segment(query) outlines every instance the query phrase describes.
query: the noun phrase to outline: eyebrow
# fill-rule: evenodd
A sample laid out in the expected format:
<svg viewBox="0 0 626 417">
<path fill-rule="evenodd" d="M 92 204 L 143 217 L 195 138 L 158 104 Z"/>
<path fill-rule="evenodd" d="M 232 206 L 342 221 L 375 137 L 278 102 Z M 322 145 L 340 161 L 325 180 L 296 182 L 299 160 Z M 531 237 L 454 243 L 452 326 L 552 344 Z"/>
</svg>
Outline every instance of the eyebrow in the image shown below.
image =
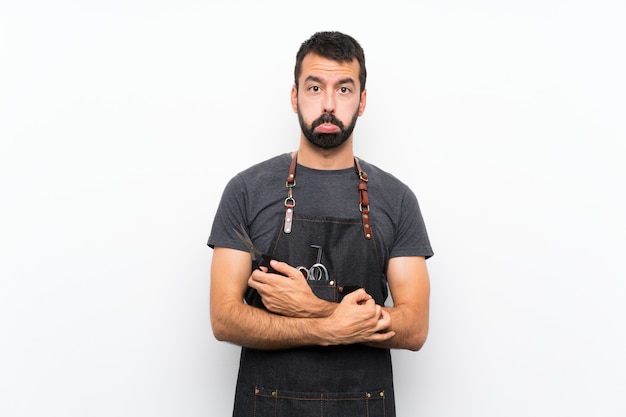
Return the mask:
<svg viewBox="0 0 626 417">
<path fill-rule="evenodd" d="M 350 77 L 346 77 L 346 78 L 341 79 L 336 83 L 339 85 L 343 84 L 347 84 L 356 85 L 354 79 Z M 305 82 L 311 82 L 323 83 L 322 79 L 316 76 L 308 75 L 304 81 Z"/>
</svg>

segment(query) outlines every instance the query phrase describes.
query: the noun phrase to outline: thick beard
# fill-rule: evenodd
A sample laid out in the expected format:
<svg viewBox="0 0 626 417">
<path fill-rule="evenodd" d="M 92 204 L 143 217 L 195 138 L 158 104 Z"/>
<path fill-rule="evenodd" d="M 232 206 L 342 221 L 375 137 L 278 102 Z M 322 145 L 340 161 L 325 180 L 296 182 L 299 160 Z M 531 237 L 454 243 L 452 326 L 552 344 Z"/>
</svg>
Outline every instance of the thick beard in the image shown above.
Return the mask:
<svg viewBox="0 0 626 417">
<path fill-rule="evenodd" d="M 342 122 L 336 118 L 332 113 L 324 113 L 309 126 L 307 126 L 298 107 L 298 117 L 302 132 L 309 142 L 315 146 L 324 149 L 330 149 L 338 147 L 345 143 L 351 135 L 355 127 L 358 116 L 358 109 L 354 114 L 349 126 L 345 128 Z M 315 133 L 314 129 L 318 126 L 325 123 L 330 123 L 340 128 L 338 133 Z"/>
</svg>

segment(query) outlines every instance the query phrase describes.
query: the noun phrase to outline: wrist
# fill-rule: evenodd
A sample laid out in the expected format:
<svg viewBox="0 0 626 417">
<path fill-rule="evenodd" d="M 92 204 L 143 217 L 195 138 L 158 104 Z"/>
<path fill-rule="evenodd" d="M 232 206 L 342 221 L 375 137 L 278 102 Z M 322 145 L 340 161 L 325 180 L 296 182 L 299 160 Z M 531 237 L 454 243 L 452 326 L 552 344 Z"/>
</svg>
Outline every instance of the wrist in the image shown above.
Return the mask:
<svg viewBox="0 0 626 417">
<path fill-rule="evenodd" d="M 328 317 L 333 314 L 338 304 L 333 302 L 323 300 L 323 299 L 316 298 L 316 302 L 315 303 L 310 311 L 312 312 L 312 317 L 317 318 L 324 318 Z"/>
<path fill-rule="evenodd" d="M 327 317 L 320 317 L 322 318 L 313 319 L 314 323 L 314 333 L 316 336 L 317 340 L 314 344 L 321 346 L 327 346 L 336 345 L 335 337 L 334 332 L 332 329 L 332 324 L 331 320 Z"/>
</svg>

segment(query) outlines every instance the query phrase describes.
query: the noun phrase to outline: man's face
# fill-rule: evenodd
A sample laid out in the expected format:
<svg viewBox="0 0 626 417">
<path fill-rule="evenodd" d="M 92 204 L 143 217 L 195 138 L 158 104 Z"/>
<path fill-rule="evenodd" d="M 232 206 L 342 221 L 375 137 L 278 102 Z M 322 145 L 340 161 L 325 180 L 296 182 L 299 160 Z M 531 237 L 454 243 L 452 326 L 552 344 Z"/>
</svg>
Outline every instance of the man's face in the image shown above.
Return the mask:
<svg viewBox="0 0 626 417">
<path fill-rule="evenodd" d="M 292 88 L 292 108 L 297 112 L 302 132 L 309 142 L 318 147 L 328 149 L 338 147 L 347 141 L 351 136 L 358 117 L 364 113 L 366 92 L 360 93 L 359 76 L 359 63 L 355 60 L 349 63 L 341 63 L 309 53 L 303 60 L 298 89 Z"/>
</svg>

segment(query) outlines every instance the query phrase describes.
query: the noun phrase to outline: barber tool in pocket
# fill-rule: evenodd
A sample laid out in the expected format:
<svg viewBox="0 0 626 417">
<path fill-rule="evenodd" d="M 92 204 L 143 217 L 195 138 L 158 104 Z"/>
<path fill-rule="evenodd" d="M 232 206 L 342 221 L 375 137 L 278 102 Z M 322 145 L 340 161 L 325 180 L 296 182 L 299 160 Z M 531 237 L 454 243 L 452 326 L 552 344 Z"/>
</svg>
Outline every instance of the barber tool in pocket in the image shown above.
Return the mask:
<svg viewBox="0 0 626 417">
<path fill-rule="evenodd" d="M 331 280 L 326 266 L 321 263 L 323 250 L 321 246 L 315 245 L 311 245 L 311 248 L 317 249 L 317 258 L 315 263 L 311 267 L 299 266 L 296 268 L 303 274 L 304 278 L 308 280 L 316 295 L 321 296 L 321 291 L 325 290 L 328 287 L 333 288 L 333 293 L 335 286 L 340 296 L 344 296 L 363 287 L 359 285 L 341 285 L 337 287 L 335 280 Z M 332 298 L 337 301 L 336 294 L 333 294 Z M 329 297 L 322 296 L 321 298 L 329 299 Z"/>
<path fill-rule="evenodd" d="M 310 281 L 329 281 L 328 284 L 330 285 L 334 285 L 334 281 L 330 281 L 329 274 L 327 269 L 321 262 L 322 252 L 323 250 L 321 246 L 315 245 L 311 245 L 311 248 L 317 249 L 317 260 L 311 267 L 307 268 L 304 266 L 298 266 L 297 269 L 303 274 L 304 278 Z"/>
</svg>

